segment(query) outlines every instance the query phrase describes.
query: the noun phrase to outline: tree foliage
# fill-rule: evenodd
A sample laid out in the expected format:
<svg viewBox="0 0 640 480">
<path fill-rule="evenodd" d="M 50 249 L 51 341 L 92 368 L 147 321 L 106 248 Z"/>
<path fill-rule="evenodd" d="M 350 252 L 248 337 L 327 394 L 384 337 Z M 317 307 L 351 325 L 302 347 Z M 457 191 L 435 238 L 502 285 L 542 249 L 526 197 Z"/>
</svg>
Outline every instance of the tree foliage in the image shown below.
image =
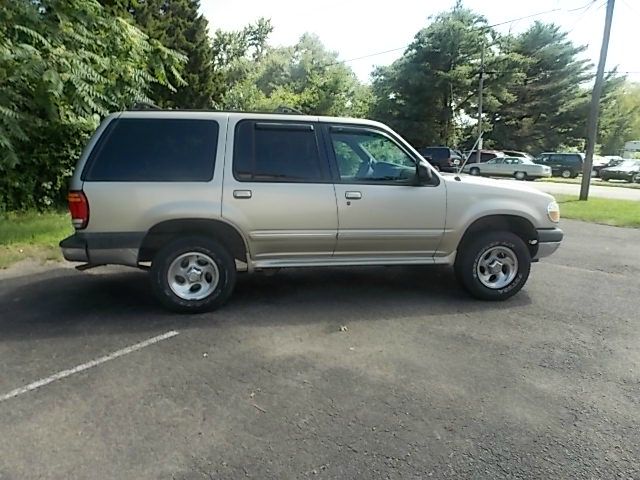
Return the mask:
<svg viewBox="0 0 640 480">
<path fill-rule="evenodd" d="M 137 0 L 127 8 L 132 15 L 137 26 L 152 39 L 156 40 L 163 45 L 184 55 L 187 61 L 181 74 L 185 82 L 174 91 L 169 90 L 160 85 L 152 86 L 152 98 L 158 105 L 168 108 L 201 109 L 211 108 L 216 88 L 212 49 L 207 29 L 209 23 L 199 12 L 200 0 Z"/>
<path fill-rule="evenodd" d="M 419 31 L 401 58 L 389 66 L 378 68 L 373 74 L 373 88 L 375 99 L 372 115 L 396 128 L 417 146 L 457 144 L 464 121 L 476 108 L 477 89 L 483 46 L 495 45 L 497 34 L 487 26 L 486 18 L 458 5 L 454 9 L 436 16 L 427 27 Z M 485 104 L 490 105 L 512 97 L 505 87 L 505 83 L 514 75 L 511 71 L 514 60 L 497 52 L 496 48 L 488 47 L 484 49 L 486 69 L 500 72 L 495 82 L 488 83 L 485 92 Z"/>
<path fill-rule="evenodd" d="M 629 82 L 623 78 L 617 77 L 613 83 L 608 92 L 605 92 L 606 100 L 600 116 L 598 141 L 600 145 L 600 153 L 604 155 L 621 155 L 625 142 L 640 139 L 640 84 Z"/>
<path fill-rule="evenodd" d="M 128 107 L 137 102 L 149 100 L 152 85 L 160 85 L 168 90 L 183 83 L 179 71 L 185 59 L 157 41 L 150 40 L 138 29 L 124 19 L 108 15 L 96 0 L 14 0 L 0 9 L 0 136 L 0 193 L 2 197 L 0 208 L 10 209 L 49 205 L 58 199 L 82 146 L 105 114 Z"/>
<path fill-rule="evenodd" d="M 452 10 L 436 16 L 426 28 L 422 29 L 400 59 L 389 66 L 378 68 L 373 74 L 373 90 L 375 97 L 372 110 L 373 116 L 392 125 L 417 146 L 430 145 L 456 145 L 470 147 L 476 138 L 477 102 L 481 52 L 485 51 L 483 123 L 485 145 L 536 152 L 556 149 L 561 146 L 581 147 L 584 141 L 590 89 L 584 86 L 592 79 L 589 62 L 579 58 L 585 47 L 576 47 L 556 25 L 536 22 L 521 35 L 501 35 L 489 26 L 484 18 L 458 4 Z M 603 106 L 611 98 L 604 95 Z"/>
<path fill-rule="evenodd" d="M 537 152 L 556 150 L 560 145 L 573 146 L 582 143 L 586 135 L 586 120 L 588 112 L 589 92 L 583 85 L 592 78 L 589 62 L 577 58 L 584 48 L 573 45 L 567 38 L 567 34 L 554 25 L 537 22 L 529 29 L 520 35 L 505 40 L 504 51 L 520 58 L 520 79 L 509 86 L 512 96 L 510 100 L 488 108 L 488 116 L 493 127 L 488 136 L 497 146 Z M 490 75 L 487 81 L 492 82 L 494 78 Z"/>
<path fill-rule="evenodd" d="M 304 34 L 296 44 L 290 47 L 268 48 L 260 50 L 260 55 L 245 55 L 233 63 L 234 79 L 222 101 L 225 108 L 236 109 L 273 111 L 280 106 L 287 106 L 308 114 L 350 116 L 365 116 L 368 110 L 370 98 L 368 88 L 360 83 L 351 69 L 338 61 L 337 53 L 327 50 L 316 35 Z"/>
</svg>

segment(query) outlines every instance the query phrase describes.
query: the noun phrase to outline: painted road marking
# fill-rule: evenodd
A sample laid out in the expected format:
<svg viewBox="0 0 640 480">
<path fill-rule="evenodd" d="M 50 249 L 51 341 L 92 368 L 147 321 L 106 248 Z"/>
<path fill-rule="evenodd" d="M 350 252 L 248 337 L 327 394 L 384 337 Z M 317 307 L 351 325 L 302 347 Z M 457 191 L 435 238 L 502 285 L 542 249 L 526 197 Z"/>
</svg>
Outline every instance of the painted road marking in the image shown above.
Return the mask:
<svg viewBox="0 0 640 480">
<path fill-rule="evenodd" d="M 86 370 L 146 347 L 175 336 L 180 333 L 176 331 L 168 331 L 170 332 L 157 336 L 114 352 L 105 356 L 77 366 L 71 369 L 64 370 L 50 376 L 11 391 L 6 394 L 0 396 L 0 402 L 16 397 L 49 384 L 55 381 L 63 379 L 72 375 Z"/>
</svg>

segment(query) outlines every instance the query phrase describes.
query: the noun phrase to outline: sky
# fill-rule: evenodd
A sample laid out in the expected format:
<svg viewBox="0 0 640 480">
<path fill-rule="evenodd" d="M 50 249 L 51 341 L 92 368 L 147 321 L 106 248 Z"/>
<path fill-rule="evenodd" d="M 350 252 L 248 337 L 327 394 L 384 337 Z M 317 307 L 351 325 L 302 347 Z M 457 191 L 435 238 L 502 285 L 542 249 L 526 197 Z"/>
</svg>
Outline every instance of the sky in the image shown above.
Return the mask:
<svg viewBox="0 0 640 480">
<path fill-rule="evenodd" d="M 411 42 L 416 32 L 427 25 L 430 16 L 449 9 L 455 4 L 455 0 L 399 0 L 382 2 L 373 0 L 324 0 L 320 2 L 308 2 L 300 0 L 201 0 L 201 10 L 210 23 L 210 29 L 237 30 L 261 17 L 270 18 L 275 29 L 270 37 L 270 45 L 292 45 L 305 32 L 315 33 L 328 48 L 338 52 L 340 60 L 351 60 L 346 62 L 362 81 L 368 81 L 370 73 L 376 65 L 387 65 L 402 55 L 404 46 Z M 490 24 L 510 22 L 495 28 L 503 33 L 524 31 L 536 20 L 556 23 L 569 33 L 569 37 L 574 43 L 588 46 L 583 56 L 597 66 L 599 56 L 604 23 L 606 0 L 464 0 L 464 5 L 485 16 Z M 640 0 L 616 0 L 606 70 L 610 70 L 617 66 L 619 71 L 624 71 L 631 80 L 640 81 L 640 54 L 636 51 L 640 46 Z M 511 20 L 541 12 L 548 13 L 512 22 Z M 357 58 L 397 48 L 393 52 L 352 60 Z"/>
</svg>

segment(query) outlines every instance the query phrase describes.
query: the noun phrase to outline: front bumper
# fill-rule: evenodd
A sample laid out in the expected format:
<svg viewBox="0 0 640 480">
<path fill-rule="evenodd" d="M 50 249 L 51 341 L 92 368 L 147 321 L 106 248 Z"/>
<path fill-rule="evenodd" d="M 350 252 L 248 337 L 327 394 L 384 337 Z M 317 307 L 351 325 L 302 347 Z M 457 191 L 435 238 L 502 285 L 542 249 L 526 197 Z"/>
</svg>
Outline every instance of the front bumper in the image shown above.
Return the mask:
<svg viewBox="0 0 640 480">
<path fill-rule="evenodd" d="M 532 260 L 537 260 L 552 255 L 560 246 L 564 235 L 562 229 L 555 227 L 557 228 L 545 229 L 537 229 L 538 236 L 537 251 Z"/>
</svg>

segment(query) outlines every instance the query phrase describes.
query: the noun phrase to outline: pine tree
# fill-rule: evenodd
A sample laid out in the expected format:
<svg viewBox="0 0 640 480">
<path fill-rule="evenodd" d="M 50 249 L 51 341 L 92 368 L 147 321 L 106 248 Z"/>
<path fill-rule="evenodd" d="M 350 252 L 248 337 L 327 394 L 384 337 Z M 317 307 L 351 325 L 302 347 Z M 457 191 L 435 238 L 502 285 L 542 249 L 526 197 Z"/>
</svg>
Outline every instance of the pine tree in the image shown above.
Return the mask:
<svg viewBox="0 0 640 480">
<path fill-rule="evenodd" d="M 562 146 L 581 146 L 586 134 L 586 122 L 590 91 L 582 86 L 591 78 L 588 61 L 577 58 L 585 47 L 575 46 L 556 25 L 536 22 L 530 29 L 514 38 L 506 48 L 523 60 L 520 81 L 510 86 L 513 99 L 496 106 L 490 113 L 494 127 L 488 138 L 494 140 L 496 147 L 527 150 L 533 153 L 554 150 Z"/>
<path fill-rule="evenodd" d="M 211 108 L 215 90 L 213 56 L 210 39 L 207 30 L 208 22 L 199 12 L 200 0 L 138 0 L 130 2 L 128 10 L 132 15 L 137 25 L 151 38 L 159 41 L 165 46 L 183 54 L 189 59 L 182 72 L 182 78 L 186 81 L 186 85 L 178 87 L 176 92 L 169 92 L 159 88 L 154 91 L 151 96 L 159 105 L 169 108 Z"/>
</svg>

